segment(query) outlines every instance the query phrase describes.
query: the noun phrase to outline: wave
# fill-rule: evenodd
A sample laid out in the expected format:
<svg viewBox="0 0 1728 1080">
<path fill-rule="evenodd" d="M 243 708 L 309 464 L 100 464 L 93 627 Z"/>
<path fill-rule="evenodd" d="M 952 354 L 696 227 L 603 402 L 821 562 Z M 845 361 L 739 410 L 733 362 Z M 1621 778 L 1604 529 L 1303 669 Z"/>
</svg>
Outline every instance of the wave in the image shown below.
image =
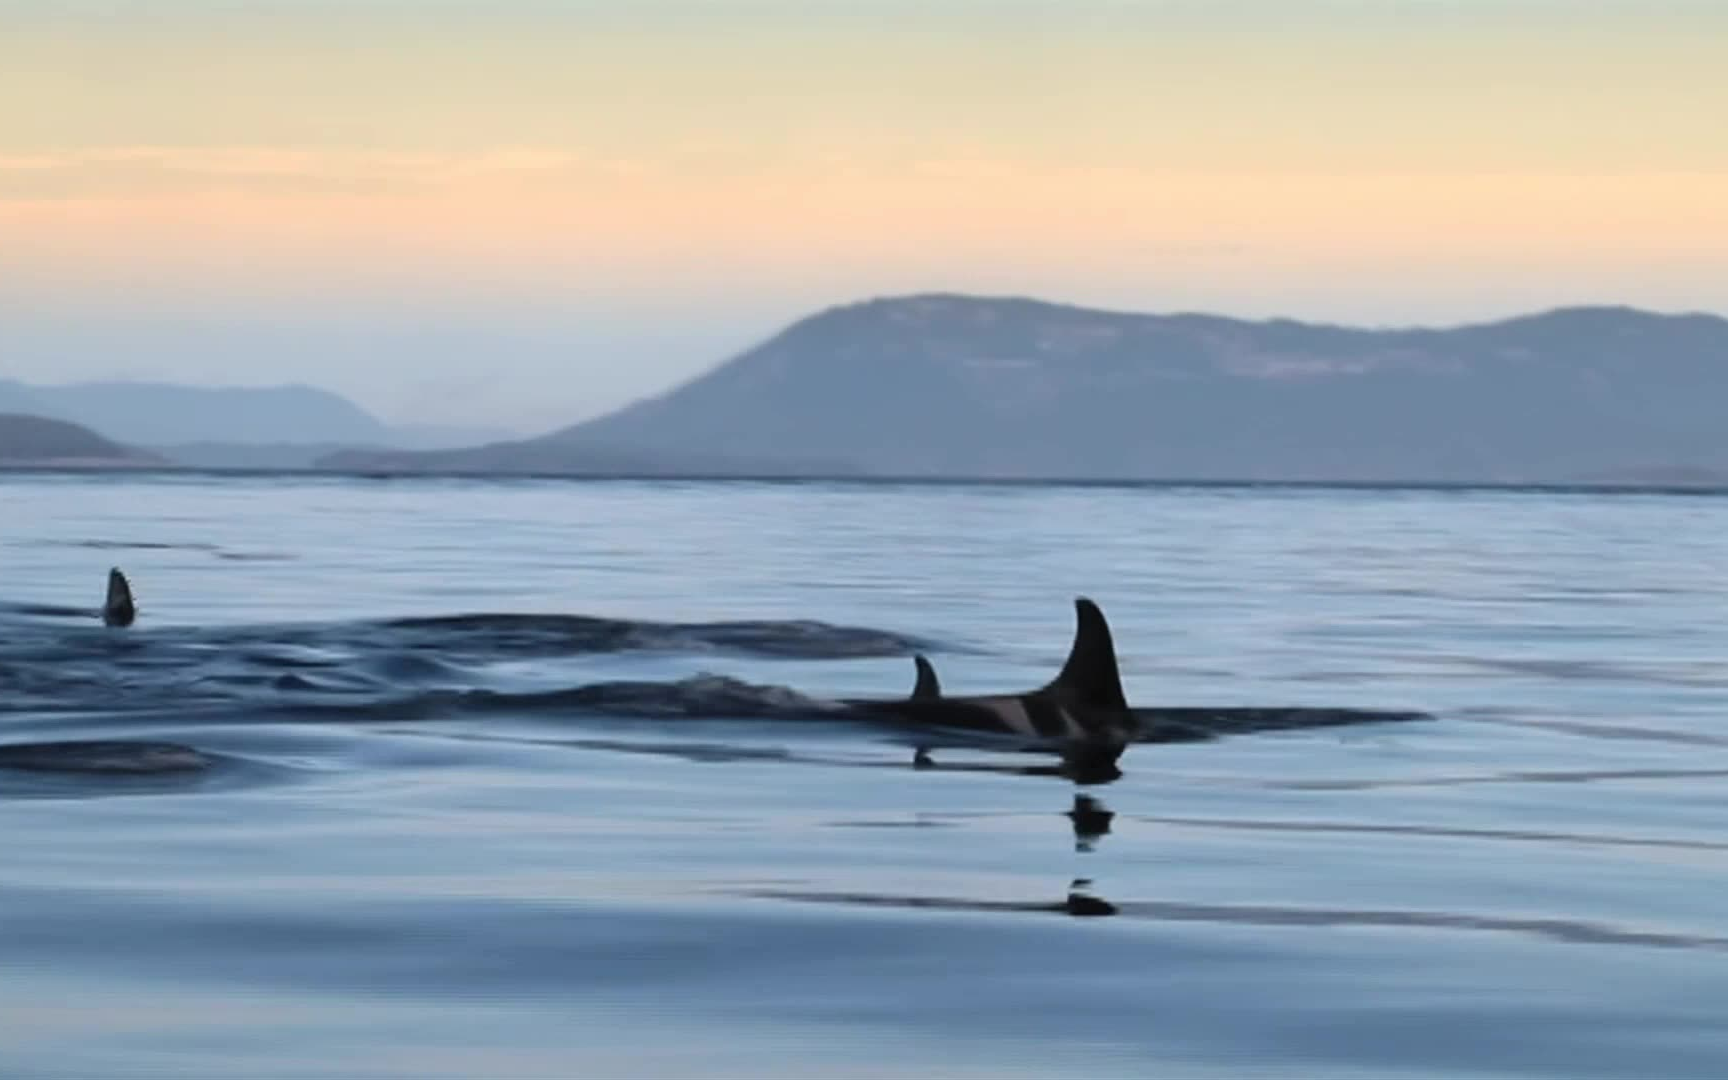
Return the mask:
<svg viewBox="0 0 1728 1080">
<path fill-rule="evenodd" d="M 1560 944 L 1728 951 L 1728 937 L 1625 926 L 1571 919 L 1488 915 L 1441 911 L 1303 907 L 1152 900 L 1110 902 L 1091 894 L 1090 883 L 1081 878 L 1071 886 L 1067 898 L 1060 901 L 975 899 L 962 897 L 764 888 L 716 890 L 747 898 L 815 904 L 993 914 L 1010 913 L 1117 916 L 1155 921 L 1209 923 L 1218 925 L 1299 928 L 1392 928 L 1529 936 Z"/>
<path fill-rule="evenodd" d="M 0 743 L 0 799 L 63 799 L 255 789 L 261 785 L 288 782 L 308 770 L 270 754 L 219 752 L 178 741 L 105 737 Z"/>
<path fill-rule="evenodd" d="M 680 706 L 679 691 L 627 684 L 513 696 L 494 688 L 497 677 L 489 665 L 623 652 L 737 656 L 781 660 L 825 660 L 900 656 L 941 648 L 937 643 L 888 631 L 807 620 L 765 620 L 679 623 L 575 615 L 475 614 L 321 623 L 203 627 L 138 627 L 119 632 L 97 625 L 92 611 L 43 605 L 0 606 L 0 712 L 132 711 L 172 703 L 185 707 L 302 705 L 339 697 L 387 711 L 434 708 L 443 703 L 532 709 L 595 704 L 658 711 L 725 706 L 730 693 L 718 682 Z M 655 704 L 655 695 L 673 694 L 671 704 Z M 748 705 L 753 713 L 772 706 L 764 701 Z"/>
<path fill-rule="evenodd" d="M 611 680 L 549 690 L 511 691 L 480 688 L 427 690 L 385 697 L 333 700 L 333 693 L 294 675 L 278 681 L 279 689 L 313 691 L 297 700 L 290 693 L 265 709 L 284 718 L 370 722 L 445 719 L 496 714 L 539 719 L 584 715 L 623 717 L 745 719 L 852 717 L 846 706 L 775 684 L 755 684 L 723 675 L 703 672 L 677 680 Z"/>
<path fill-rule="evenodd" d="M 101 551 L 194 552 L 229 561 L 291 561 L 295 556 L 280 552 L 254 552 L 229 550 L 213 543 L 192 541 L 177 542 L 141 541 L 123 541 L 103 539 L 59 540 L 9 540 L 9 547 L 75 548 Z"/>
<path fill-rule="evenodd" d="M 60 605 L 36 604 L 23 604 L 0 602 L 0 616 L 10 616 L 28 618 L 57 618 L 100 619 L 101 615 L 100 610 L 94 607 L 75 607 Z"/>
<path fill-rule="evenodd" d="M 1207 741 L 1228 736 L 1351 726 L 1372 723 L 1396 723 L 1432 719 L 1431 714 L 1413 710 L 1377 710 L 1318 707 L 1234 707 L 1174 706 L 1132 709 L 1142 729 L 1139 741 L 1153 743 Z"/>
<path fill-rule="evenodd" d="M 936 643 L 890 631 L 837 625 L 813 620 L 755 620 L 679 623 L 619 619 L 591 616 L 513 614 L 468 614 L 394 619 L 377 624 L 415 641 L 425 640 L 443 648 L 507 651 L 526 656 L 543 650 L 563 654 L 574 652 L 661 651 L 708 652 L 720 650 L 770 658 L 831 659 L 899 656 L 939 647 Z"/>
<path fill-rule="evenodd" d="M 130 740 L 65 740 L 0 745 L 0 768 L 31 772 L 75 773 L 117 775 L 154 775 L 203 771 L 215 764 L 216 757 L 182 744 L 166 742 Z"/>
</svg>

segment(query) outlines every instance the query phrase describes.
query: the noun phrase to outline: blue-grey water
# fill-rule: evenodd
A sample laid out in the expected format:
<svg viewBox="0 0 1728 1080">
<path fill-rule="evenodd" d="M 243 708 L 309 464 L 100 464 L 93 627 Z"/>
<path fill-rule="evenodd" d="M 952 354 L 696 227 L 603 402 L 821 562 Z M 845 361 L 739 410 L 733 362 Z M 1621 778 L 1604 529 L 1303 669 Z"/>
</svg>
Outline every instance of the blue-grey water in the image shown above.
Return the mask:
<svg viewBox="0 0 1728 1080">
<path fill-rule="evenodd" d="M 1728 1059 L 1728 499 L 1669 495 L 614 482 L 500 482 L 16 475 L 0 478 L 0 748 L 64 740 L 179 743 L 208 767 L 141 753 L 134 772 L 0 766 L 0 1075 L 21 1077 L 1114 1076 L 1722 1076 Z M 928 652 L 951 693 L 1031 688 L 1051 677 L 1067 650 L 1076 595 L 1092 596 L 1112 620 L 1129 699 L 1137 705 L 1298 705 L 1427 710 L 1431 719 L 1131 747 L 1116 782 L 1089 787 L 1019 769 L 1029 756 L 955 746 L 915 771 L 904 735 L 822 713 L 827 698 L 909 691 L 914 649 Z M 111 564 L 129 573 L 142 613 L 128 630 L 92 618 Z M 1070 888 L 1109 907 L 1071 908 Z"/>
</svg>

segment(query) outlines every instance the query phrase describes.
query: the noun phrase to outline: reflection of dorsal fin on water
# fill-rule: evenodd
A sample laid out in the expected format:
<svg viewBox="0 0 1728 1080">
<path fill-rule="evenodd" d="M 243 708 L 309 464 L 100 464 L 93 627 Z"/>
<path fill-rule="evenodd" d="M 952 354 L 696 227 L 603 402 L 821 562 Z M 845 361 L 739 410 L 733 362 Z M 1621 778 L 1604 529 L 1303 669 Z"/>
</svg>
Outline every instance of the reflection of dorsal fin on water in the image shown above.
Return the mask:
<svg viewBox="0 0 1728 1080">
<path fill-rule="evenodd" d="M 1097 840 L 1110 833 L 1114 813 L 1098 800 L 1090 795 L 1076 794 L 1072 809 L 1066 813 L 1073 825 L 1077 851 L 1089 851 Z"/>
<path fill-rule="evenodd" d="M 940 682 L 932 664 L 920 653 L 913 657 L 917 672 L 915 685 L 911 694 L 911 699 L 935 699 L 941 696 Z"/>
<path fill-rule="evenodd" d="M 110 569 L 108 578 L 107 591 L 102 613 L 104 625 L 124 627 L 132 625 L 136 616 L 136 607 L 128 581 L 118 567 Z"/>
<path fill-rule="evenodd" d="M 1127 709 L 1111 632 L 1102 612 L 1091 599 L 1080 597 L 1075 600 L 1077 619 L 1076 633 L 1070 653 L 1062 670 L 1042 691 L 1061 695 L 1089 708 L 1119 710 Z"/>
</svg>

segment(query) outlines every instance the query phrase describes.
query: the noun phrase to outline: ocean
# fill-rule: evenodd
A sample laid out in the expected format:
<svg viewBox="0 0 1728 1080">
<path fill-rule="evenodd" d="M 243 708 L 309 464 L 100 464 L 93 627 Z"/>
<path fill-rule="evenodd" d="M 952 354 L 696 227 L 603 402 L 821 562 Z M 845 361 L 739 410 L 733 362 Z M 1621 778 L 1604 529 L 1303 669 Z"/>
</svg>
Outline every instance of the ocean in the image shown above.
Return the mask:
<svg viewBox="0 0 1728 1080">
<path fill-rule="evenodd" d="M 0 1075 L 11 1077 L 1538 1077 L 1720 1077 L 1728 1062 L 1728 497 L 1666 493 L 829 483 L 382 479 L 280 476 L 0 474 Z M 1085 786 L 1031 767 L 1041 758 L 985 745 L 943 746 L 918 770 L 906 735 L 825 708 L 835 697 L 908 694 L 916 651 L 929 655 L 950 694 L 1029 689 L 1051 678 L 1067 653 L 1078 595 L 1108 615 L 1133 705 L 1418 710 L 1427 717 L 1131 746 L 1114 781 Z M 109 566 L 130 576 L 140 617 L 126 630 L 95 619 Z"/>
</svg>

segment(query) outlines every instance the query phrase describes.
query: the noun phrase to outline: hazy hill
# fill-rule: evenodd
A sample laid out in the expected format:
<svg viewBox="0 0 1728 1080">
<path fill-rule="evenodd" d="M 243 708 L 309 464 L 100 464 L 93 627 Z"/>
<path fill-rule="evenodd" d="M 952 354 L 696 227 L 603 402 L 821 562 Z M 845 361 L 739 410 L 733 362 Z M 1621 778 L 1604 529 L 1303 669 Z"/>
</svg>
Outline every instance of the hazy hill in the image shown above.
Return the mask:
<svg viewBox="0 0 1728 1080">
<path fill-rule="evenodd" d="M 78 425 L 59 420 L 26 414 L 0 413 L 0 467 L 32 466 L 101 467 L 137 467 L 163 464 L 162 459 L 154 455 L 118 444 Z"/>
<path fill-rule="evenodd" d="M 0 409 L 52 417 L 77 423 L 129 444 L 149 447 L 182 464 L 210 467 L 302 468 L 335 449 L 360 446 L 417 449 L 464 445 L 499 437 L 500 433 L 484 429 L 410 425 L 392 427 L 338 394 L 305 386 L 212 388 L 150 382 L 117 381 L 47 386 L 0 379 Z"/>
<path fill-rule="evenodd" d="M 723 452 L 698 455 L 650 449 L 630 449 L 594 443 L 568 431 L 536 439 L 498 442 L 471 448 L 416 452 L 358 449 L 343 450 L 324 456 L 315 463 L 321 468 L 345 471 L 379 472 L 568 475 L 610 475 L 706 477 L 745 476 L 846 476 L 860 471 L 843 461 L 793 453 L 753 457 Z"/>
<path fill-rule="evenodd" d="M 1202 315 L 1140 315 L 1098 311 L 1028 300 L 929 295 L 867 302 L 825 311 L 663 395 L 539 439 L 435 455 L 370 454 L 365 467 L 483 471 L 590 471 L 600 459 L 646 460 L 671 468 L 694 463 L 747 462 L 746 472 L 811 471 L 810 462 L 845 463 L 848 470 L 880 475 L 1387 481 L 1574 481 L 1601 475 L 1728 468 L 1728 321 L 1709 315 L 1659 315 L 1626 308 L 1586 306 L 1455 328 L 1364 329 L 1281 320 L 1249 321 Z"/>
<path fill-rule="evenodd" d="M 43 386 L 0 380 L 0 407 L 70 420 L 130 444 L 157 445 L 190 442 L 267 443 L 271 442 L 384 443 L 389 430 L 372 415 L 338 395 L 304 386 L 261 388 L 207 388 L 148 382 L 119 381 Z"/>
</svg>

